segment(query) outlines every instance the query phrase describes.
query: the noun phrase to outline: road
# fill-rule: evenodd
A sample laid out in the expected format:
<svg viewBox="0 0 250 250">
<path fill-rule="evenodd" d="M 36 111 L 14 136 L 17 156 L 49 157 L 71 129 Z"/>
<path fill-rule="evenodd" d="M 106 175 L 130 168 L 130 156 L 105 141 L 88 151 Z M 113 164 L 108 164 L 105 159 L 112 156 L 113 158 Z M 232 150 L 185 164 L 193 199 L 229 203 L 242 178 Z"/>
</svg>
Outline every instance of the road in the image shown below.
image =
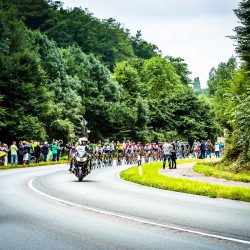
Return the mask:
<svg viewBox="0 0 250 250">
<path fill-rule="evenodd" d="M 53 166 L 22 169 L 16 169 L 0 171 L 0 249 L 250 249 L 250 203 L 220 199 L 216 199 L 156 189 L 142 186 L 119 179 L 119 172 L 127 167 L 111 167 L 95 170 L 80 183 L 73 174 L 69 174 L 66 164 Z"/>
</svg>

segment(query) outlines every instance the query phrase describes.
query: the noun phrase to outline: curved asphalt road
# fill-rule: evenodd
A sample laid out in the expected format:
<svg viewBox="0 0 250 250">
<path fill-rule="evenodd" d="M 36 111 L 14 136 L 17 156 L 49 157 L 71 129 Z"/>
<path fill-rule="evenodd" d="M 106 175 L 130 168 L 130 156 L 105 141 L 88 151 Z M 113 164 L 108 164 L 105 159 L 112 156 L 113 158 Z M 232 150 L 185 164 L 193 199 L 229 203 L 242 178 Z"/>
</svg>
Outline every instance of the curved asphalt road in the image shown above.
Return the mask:
<svg viewBox="0 0 250 250">
<path fill-rule="evenodd" d="M 118 178 L 119 172 L 127 167 L 112 167 L 95 170 L 80 183 L 73 174 L 69 174 L 65 165 L 0 171 L 0 249 L 250 249 L 250 204 L 242 202 L 209 198 L 155 189 L 123 181 Z"/>
</svg>

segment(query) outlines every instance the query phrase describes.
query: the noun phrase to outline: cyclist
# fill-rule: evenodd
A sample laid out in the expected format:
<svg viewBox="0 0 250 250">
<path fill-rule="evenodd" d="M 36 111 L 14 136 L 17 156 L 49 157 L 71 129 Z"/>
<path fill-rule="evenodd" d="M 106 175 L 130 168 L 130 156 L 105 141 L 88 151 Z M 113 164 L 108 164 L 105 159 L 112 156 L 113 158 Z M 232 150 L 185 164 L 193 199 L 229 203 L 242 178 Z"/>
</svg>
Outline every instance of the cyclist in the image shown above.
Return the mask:
<svg viewBox="0 0 250 250">
<path fill-rule="evenodd" d="M 103 149 L 101 144 L 99 143 L 97 146 L 96 154 L 97 156 L 97 161 L 98 167 L 101 167 L 103 160 Z"/>
<path fill-rule="evenodd" d="M 149 161 L 149 160 L 151 153 L 151 145 L 148 143 L 147 143 L 144 148 L 145 156 L 145 162 L 148 163 Z"/>
<path fill-rule="evenodd" d="M 108 164 L 108 160 L 110 151 L 109 144 L 108 143 L 104 143 L 103 149 L 104 163 L 106 166 Z"/>
<path fill-rule="evenodd" d="M 109 165 L 112 166 L 113 162 L 113 155 L 115 150 L 113 142 L 111 142 L 109 146 Z"/>
<path fill-rule="evenodd" d="M 118 165 L 122 164 L 123 150 L 123 146 L 118 140 L 117 143 L 116 147 L 117 155 L 117 165 Z"/>
</svg>

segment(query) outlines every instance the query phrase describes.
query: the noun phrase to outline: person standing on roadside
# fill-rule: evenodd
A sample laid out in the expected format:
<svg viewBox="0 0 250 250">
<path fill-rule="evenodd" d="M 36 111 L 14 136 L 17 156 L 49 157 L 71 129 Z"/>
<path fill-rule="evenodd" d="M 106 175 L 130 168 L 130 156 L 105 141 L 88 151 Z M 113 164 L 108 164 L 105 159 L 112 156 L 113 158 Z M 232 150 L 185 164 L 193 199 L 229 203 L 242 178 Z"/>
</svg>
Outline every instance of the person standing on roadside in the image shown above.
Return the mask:
<svg viewBox="0 0 250 250">
<path fill-rule="evenodd" d="M 215 142 L 214 149 L 215 150 L 215 154 L 216 158 L 219 158 L 220 156 L 220 152 L 219 143 L 217 142 Z"/>
<path fill-rule="evenodd" d="M 8 145 L 6 144 L 2 144 L 1 149 L 1 151 L 6 153 L 4 157 L 4 166 L 7 166 L 8 164 L 8 151 L 9 153 Z"/>
<path fill-rule="evenodd" d="M 10 147 L 11 155 L 11 165 L 13 166 L 15 162 L 15 165 L 18 166 L 18 154 L 17 156 L 18 149 L 16 145 L 16 143 L 14 140 L 13 143 Z"/>
<path fill-rule="evenodd" d="M 58 147 L 57 142 L 53 142 L 51 147 L 52 155 L 52 161 L 57 161 L 57 152 L 59 145 Z"/>
<path fill-rule="evenodd" d="M 29 165 L 31 161 L 31 152 L 33 149 L 31 145 L 31 143 L 27 142 L 26 141 L 26 146 L 28 153 L 28 159 L 26 163 Z"/>
<path fill-rule="evenodd" d="M 42 153 L 44 157 L 43 156 L 43 161 L 46 162 L 47 162 L 47 158 L 49 151 L 49 146 L 47 141 L 46 141 L 43 146 L 42 149 Z"/>
<path fill-rule="evenodd" d="M 58 146 L 57 151 L 57 161 L 59 161 L 62 153 L 63 147 L 63 141 L 61 140 L 60 139 L 57 143 Z"/>
<path fill-rule="evenodd" d="M 176 169 L 176 159 L 177 159 L 175 146 L 173 142 L 171 145 L 172 145 L 172 149 L 170 150 L 171 156 L 170 155 L 171 161 L 171 168 Z"/>
<path fill-rule="evenodd" d="M 219 144 L 220 155 L 222 158 L 223 154 L 224 148 L 224 145 L 221 141 Z"/>
<path fill-rule="evenodd" d="M 41 151 L 40 143 L 38 141 L 37 144 L 34 148 L 35 163 L 39 163 L 40 159 Z"/>
<path fill-rule="evenodd" d="M 206 146 L 203 140 L 202 139 L 200 146 L 201 155 L 201 159 L 204 159 L 205 158 Z"/>
<path fill-rule="evenodd" d="M 23 147 L 23 141 L 20 141 L 18 147 L 18 154 L 19 164 L 22 165 L 23 163 L 23 149 L 24 145 Z"/>
<path fill-rule="evenodd" d="M 205 143 L 206 147 L 206 153 L 207 151 L 206 157 L 210 157 L 211 158 L 212 157 L 212 153 L 213 145 L 211 142 L 211 140 L 207 140 L 206 145 Z"/>
<path fill-rule="evenodd" d="M 28 161 L 28 141 L 26 145 L 26 141 L 23 141 L 22 145 L 23 143 L 23 165 L 27 165 L 26 164 Z"/>
<path fill-rule="evenodd" d="M 167 159 L 168 160 L 168 164 L 170 170 L 171 168 L 171 160 L 170 162 L 171 158 L 170 160 L 171 155 L 171 151 L 173 147 L 169 142 L 168 140 L 165 140 L 165 142 L 162 147 L 163 149 L 163 169 L 165 169 Z"/>
</svg>

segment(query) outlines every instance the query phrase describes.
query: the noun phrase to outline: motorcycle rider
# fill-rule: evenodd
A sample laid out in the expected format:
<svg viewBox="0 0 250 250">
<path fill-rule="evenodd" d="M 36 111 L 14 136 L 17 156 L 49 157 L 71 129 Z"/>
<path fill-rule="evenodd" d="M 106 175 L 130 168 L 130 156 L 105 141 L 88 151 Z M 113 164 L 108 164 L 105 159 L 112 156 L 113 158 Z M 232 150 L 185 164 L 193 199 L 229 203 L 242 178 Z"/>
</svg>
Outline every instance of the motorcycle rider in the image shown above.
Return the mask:
<svg viewBox="0 0 250 250">
<path fill-rule="evenodd" d="M 88 152 L 89 150 L 87 143 L 88 143 L 88 139 L 85 137 L 81 138 L 79 138 L 78 143 L 79 144 L 75 147 L 74 151 L 73 156 L 71 159 L 69 171 L 71 172 L 72 171 L 73 163 L 73 159 L 76 152 Z"/>
</svg>

